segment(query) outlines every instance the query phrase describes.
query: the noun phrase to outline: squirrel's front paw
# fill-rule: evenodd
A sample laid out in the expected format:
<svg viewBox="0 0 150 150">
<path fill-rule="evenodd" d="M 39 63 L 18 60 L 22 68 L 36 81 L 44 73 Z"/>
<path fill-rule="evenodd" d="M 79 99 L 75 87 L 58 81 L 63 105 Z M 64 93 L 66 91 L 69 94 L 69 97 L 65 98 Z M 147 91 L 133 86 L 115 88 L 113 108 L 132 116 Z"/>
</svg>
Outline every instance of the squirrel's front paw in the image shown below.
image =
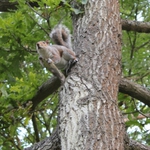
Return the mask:
<svg viewBox="0 0 150 150">
<path fill-rule="evenodd" d="M 70 63 L 73 65 L 77 63 L 78 61 L 77 57 L 76 59 L 75 59 Z"/>
<path fill-rule="evenodd" d="M 49 58 L 47 61 L 49 64 L 52 63 L 52 60 Z"/>
</svg>

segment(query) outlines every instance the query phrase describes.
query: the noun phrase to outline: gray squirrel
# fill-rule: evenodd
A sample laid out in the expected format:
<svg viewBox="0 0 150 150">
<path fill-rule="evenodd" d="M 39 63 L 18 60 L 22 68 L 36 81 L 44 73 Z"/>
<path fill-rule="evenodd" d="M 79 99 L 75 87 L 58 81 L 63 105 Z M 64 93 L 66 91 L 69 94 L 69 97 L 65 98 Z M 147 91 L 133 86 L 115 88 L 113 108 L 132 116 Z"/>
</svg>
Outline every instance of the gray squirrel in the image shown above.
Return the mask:
<svg viewBox="0 0 150 150">
<path fill-rule="evenodd" d="M 36 49 L 39 55 L 39 59 L 42 66 L 48 68 L 47 65 L 53 62 L 56 67 L 60 70 L 65 71 L 66 75 L 67 75 L 70 70 L 70 69 L 78 60 L 76 56 L 74 51 L 72 50 L 71 37 L 69 29 L 65 26 L 60 24 L 53 28 L 53 29 L 50 34 L 50 38 L 53 40 L 56 45 L 49 45 L 48 42 L 42 41 L 37 42 L 36 47 Z"/>
</svg>

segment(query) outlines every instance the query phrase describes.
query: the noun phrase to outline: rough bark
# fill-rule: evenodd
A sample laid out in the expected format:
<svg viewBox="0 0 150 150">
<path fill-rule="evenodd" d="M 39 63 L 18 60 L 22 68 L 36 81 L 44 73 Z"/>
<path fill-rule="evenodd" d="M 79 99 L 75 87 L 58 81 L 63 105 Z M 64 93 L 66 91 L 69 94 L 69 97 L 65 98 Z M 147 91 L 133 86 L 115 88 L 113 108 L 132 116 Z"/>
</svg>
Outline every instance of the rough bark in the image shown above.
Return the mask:
<svg viewBox="0 0 150 150">
<path fill-rule="evenodd" d="M 61 149 L 60 140 L 58 134 L 59 131 L 58 126 L 56 129 L 51 136 L 51 137 L 46 138 L 43 140 L 37 143 L 36 142 L 33 146 L 23 149 L 26 150 L 60 150 Z"/>
<path fill-rule="evenodd" d="M 53 133 L 51 137 L 45 139 L 37 143 L 30 147 L 23 149 L 26 150 L 61 150 L 60 140 L 58 134 L 58 127 L 57 130 Z M 129 139 L 128 136 L 126 136 L 125 141 L 126 141 L 125 144 L 126 145 L 124 149 L 127 150 L 149 150 L 150 148 L 150 147 L 142 144 L 136 141 Z"/>
<path fill-rule="evenodd" d="M 75 45 L 74 48 L 78 56 L 80 56 L 79 61 L 72 73 L 66 80 L 63 89 L 60 93 L 60 116 L 59 114 L 60 122 L 60 131 L 61 145 L 63 150 L 96 150 L 101 149 L 106 150 L 110 149 L 123 150 L 124 148 L 124 136 L 125 132 L 123 120 L 118 109 L 117 103 L 118 87 L 121 75 L 121 61 L 121 27 L 118 2 L 117 0 L 105 0 L 97 1 L 89 0 L 85 8 L 85 12 L 81 19 L 79 16 L 74 16 L 74 41 Z"/>
<path fill-rule="evenodd" d="M 150 107 L 150 90 L 147 89 L 142 86 L 131 81 L 126 79 L 122 79 L 119 86 L 119 90 L 122 94 L 123 93 L 130 95 L 130 96 L 139 100 Z"/>
</svg>

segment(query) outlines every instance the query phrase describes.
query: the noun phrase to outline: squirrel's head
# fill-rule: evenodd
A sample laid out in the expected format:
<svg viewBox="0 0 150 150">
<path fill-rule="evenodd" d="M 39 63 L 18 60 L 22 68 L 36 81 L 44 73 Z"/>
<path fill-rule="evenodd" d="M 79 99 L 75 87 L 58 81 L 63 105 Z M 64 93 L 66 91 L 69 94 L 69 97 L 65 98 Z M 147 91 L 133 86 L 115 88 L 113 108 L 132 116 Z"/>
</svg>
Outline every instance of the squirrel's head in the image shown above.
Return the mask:
<svg viewBox="0 0 150 150">
<path fill-rule="evenodd" d="M 45 48 L 49 45 L 48 42 L 44 41 L 40 41 L 36 43 L 36 49 L 41 49 Z"/>
</svg>

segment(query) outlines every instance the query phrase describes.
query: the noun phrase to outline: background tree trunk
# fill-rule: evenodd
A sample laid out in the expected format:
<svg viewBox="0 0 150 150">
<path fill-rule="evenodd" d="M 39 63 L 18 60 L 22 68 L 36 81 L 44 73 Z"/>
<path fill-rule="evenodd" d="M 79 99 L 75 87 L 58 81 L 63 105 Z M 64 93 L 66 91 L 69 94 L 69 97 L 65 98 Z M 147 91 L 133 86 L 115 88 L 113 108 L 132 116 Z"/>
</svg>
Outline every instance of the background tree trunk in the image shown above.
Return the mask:
<svg viewBox="0 0 150 150">
<path fill-rule="evenodd" d="M 89 0 L 85 7 L 85 11 L 82 17 L 78 16 L 74 16 L 74 49 L 76 53 L 80 56 L 78 64 L 72 70 L 72 74 L 67 78 L 63 88 L 60 94 L 60 131 L 61 145 L 63 150 L 90 150 L 96 150 L 100 149 L 105 150 L 111 149 L 112 150 L 120 150 L 124 149 L 124 138 L 125 134 L 123 121 L 117 106 L 118 86 L 120 80 L 121 74 L 121 33 L 120 18 L 118 0 L 107 0 L 95 1 Z"/>
</svg>

